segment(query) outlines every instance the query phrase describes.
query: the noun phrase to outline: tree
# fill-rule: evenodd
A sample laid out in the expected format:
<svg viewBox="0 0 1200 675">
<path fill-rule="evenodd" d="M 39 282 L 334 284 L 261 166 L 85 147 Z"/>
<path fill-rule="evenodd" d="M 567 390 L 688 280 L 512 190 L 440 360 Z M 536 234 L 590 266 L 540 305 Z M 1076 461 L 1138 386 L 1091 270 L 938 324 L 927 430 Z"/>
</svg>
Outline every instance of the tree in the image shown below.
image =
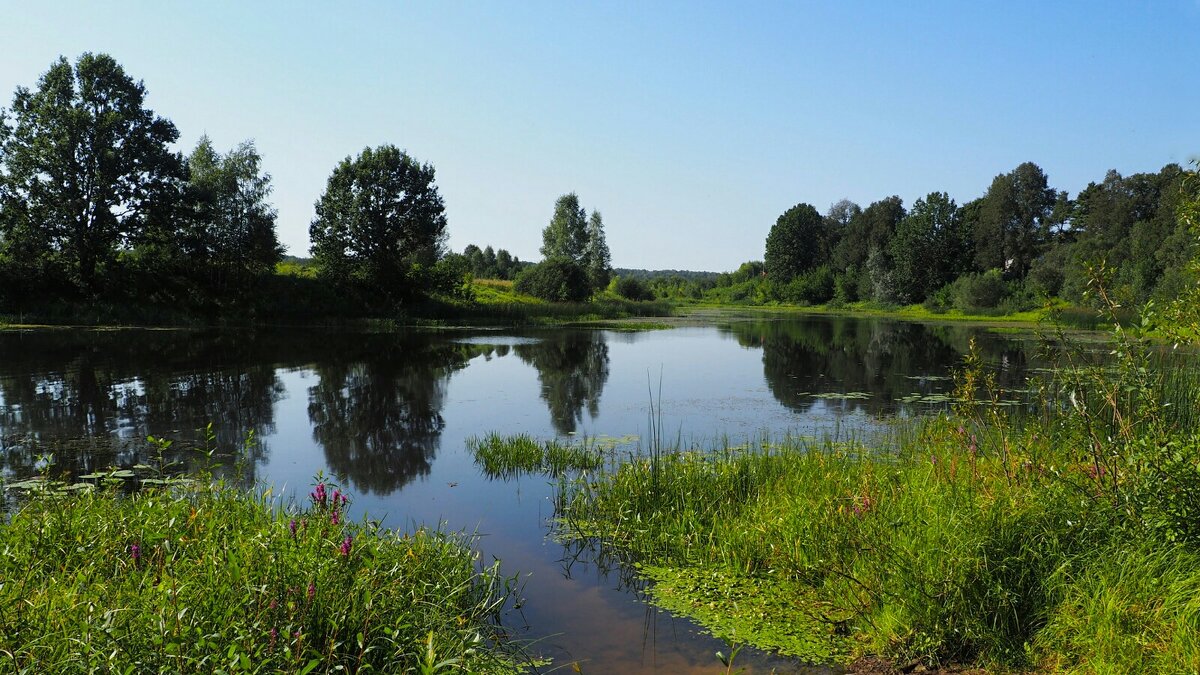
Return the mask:
<svg viewBox="0 0 1200 675">
<path fill-rule="evenodd" d="M 430 164 L 422 164 L 391 144 L 366 149 L 356 158 L 346 157 L 332 172 L 325 191 L 316 204 L 316 215 L 310 227 L 311 250 L 323 273 L 331 278 L 364 282 L 389 295 L 407 292 L 415 266 L 428 267 L 441 256 L 447 233 L 444 203 L 434 183 L 435 171 Z"/>
<path fill-rule="evenodd" d="M 496 263 L 498 278 L 503 279 L 511 279 L 512 277 L 514 264 L 518 262 L 507 250 L 502 248 L 497 251 L 496 258 Z"/>
<path fill-rule="evenodd" d="M 873 203 L 863 210 L 851 214 L 850 220 L 843 229 L 843 233 L 834 252 L 834 265 L 837 270 L 862 269 L 872 249 L 885 250 L 898 224 L 905 214 L 902 200 L 897 196 L 892 196 Z"/>
<path fill-rule="evenodd" d="M 203 135 L 187 162 L 189 177 L 188 192 L 192 207 L 192 226 L 185 236 L 187 252 L 193 259 L 207 263 L 217 277 L 223 281 L 270 273 L 283 255 L 275 231 L 276 210 L 266 201 L 271 192 L 270 175 L 261 172 L 261 158 L 252 141 L 246 141 L 224 155 L 216 151 L 208 137 Z"/>
<path fill-rule="evenodd" d="M 72 65 L 62 57 L 40 78 L 35 92 L 18 86 L 13 101 L 11 120 L 0 121 L 0 160 L 4 165 L 0 190 L 5 207 L 3 242 L 7 254 L 38 262 L 61 264 L 74 282 L 85 289 L 95 289 L 98 269 L 113 259 L 119 247 L 136 238 L 156 212 L 177 198 L 183 174 L 182 158 L 167 149 L 179 137 L 175 125 L 144 106 L 146 91 L 141 81 L 134 81 L 110 55 L 85 53 Z"/>
<path fill-rule="evenodd" d="M 889 245 L 889 251 L 893 262 L 892 277 L 898 295 L 901 299 L 911 302 L 921 301 L 931 292 L 952 281 L 959 264 L 960 211 L 953 200 L 944 192 L 935 192 L 915 202 L 911 211 L 898 225 Z"/>
<path fill-rule="evenodd" d="M 587 238 L 581 262 L 587 274 L 591 287 L 596 290 L 606 288 L 612 275 L 610 252 L 606 242 L 601 214 L 597 211 L 593 210 L 589 219 L 587 229 Z"/>
<path fill-rule="evenodd" d="M 976 249 L 976 267 L 982 269 L 1001 268 L 1009 278 L 1023 278 L 1049 237 L 1054 225 L 1052 217 L 1060 195 L 1048 186 L 1048 180 L 1042 169 L 1032 162 L 1025 162 L 1009 173 L 996 176 L 983 199 L 978 215 L 978 220 L 973 226 Z"/>
<path fill-rule="evenodd" d="M 587 219 L 585 210 L 580 206 L 578 196 L 572 192 L 559 197 L 556 203 L 554 214 L 550 223 L 543 231 L 543 245 L 540 250 L 545 259 L 560 258 L 578 263 L 582 261 L 588 243 Z"/>
<path fill-rule="evenodd" d="M 861 207 L 848 199 L 842 199 L 831 205 L 824 219 L 825 230 L 824 237 L 825 250 L 823 251 L 822 260 L 831 262 L 841 240 L 847 233 L 852 222 L 857 218 L 861 217 L 862 211 Z"/>
<path fill-rule="evenodd" d="M 797 275 L 810 269 L 820 262 L 819 255 L 823 245 L 823 219 L 813 206 L 802 203 L 789 209 L 778 218 L 767 237 L 764 262 L 768 277 L 773 283 L 785 284 Z"/>
</svg>

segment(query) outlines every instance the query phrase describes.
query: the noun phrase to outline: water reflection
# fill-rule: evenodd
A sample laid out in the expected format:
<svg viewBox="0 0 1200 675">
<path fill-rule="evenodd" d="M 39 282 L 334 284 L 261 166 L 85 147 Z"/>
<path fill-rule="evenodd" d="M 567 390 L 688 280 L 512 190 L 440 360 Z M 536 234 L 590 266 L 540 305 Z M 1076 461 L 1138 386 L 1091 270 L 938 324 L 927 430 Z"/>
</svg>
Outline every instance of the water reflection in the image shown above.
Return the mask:
<svg viewBox="0 0 1200 675">
<path fill-rule="evenodd" d="M 359 493 L 390 493 L 429 473 L 445 424 L 442 414 L 449 375 L 465 367 L 473 356 L 493 357 L 497 350 L 492 346 L 432 339 L 425 335 L 377 336 L 336 345 L 337 360 L 322 361 L 314 367 L 320 381 L 308 391 L 308 410 L 314 440 L 324 451 L 328 467 L 342 482 L 347 480 Z"/>
<path fill-rule="evenodd" d="M 520 359 L 536 369 L 541 387 L 541 397 L 549 409 L 553 426 L 559 434 L 575 433 L 578 424 L 582 422 L 585 410 L 593 421 L 599 414 L 600 396 L 609 376 L 609 352 L 604 333 L 597 331 L 557 332 L 538 342 L 514 345 L 513 350 Z"/>
<path fill-rule="evenodd" d="M 0 427 L 6 468 L 11 474 L 26 475 L 43 453 L 54 453 L 58 468 L 72 472 L 89 471 L 111 465 L 146 461 L 150 450 L 143 440 L 150 435 L 180 440 L 163 459 L 180 462 L 196 455 L 186 451 L 198 437 L 196 431 L 212 423 L 216 446 L 239 447 L 250 432 L 259 438 L 274 432 L 274 408 L 284 391 L 260 342 L 253 339 L 234 339 L 228 334 L 192 334 L 197 339 L 181 340 L 178 334 L 162 331 L 74 331 L 0 332 Z M 245 464 L 252 468 L 267 449 L 260 444 L 246 448 Z"/>
<path fill-rule="evenodd" d="M 1021 387 L 1028 373 L 1028 356 L 1019 344 L 963 326 L 932 326 L 902 322 L 829 317 L 735 322 L 721 327 L 723 332 L 734 337 L 742 347 L 763 349 L 763 375 L 770 392 L 781 404 L 803 415 L 820 406 L 842 413 L 861 411 L 877 415 L 894 414 L 907 408 L 898 401 L 908 396 L 948 392 L 952 387 L 946 369 L 961 363 L 973 335 L 986 362 L 995 367 L 1000 385 L 1010 388 Z M 818 394 L 843 394 L 849 398 L 820 398 Z"/>
</svg>

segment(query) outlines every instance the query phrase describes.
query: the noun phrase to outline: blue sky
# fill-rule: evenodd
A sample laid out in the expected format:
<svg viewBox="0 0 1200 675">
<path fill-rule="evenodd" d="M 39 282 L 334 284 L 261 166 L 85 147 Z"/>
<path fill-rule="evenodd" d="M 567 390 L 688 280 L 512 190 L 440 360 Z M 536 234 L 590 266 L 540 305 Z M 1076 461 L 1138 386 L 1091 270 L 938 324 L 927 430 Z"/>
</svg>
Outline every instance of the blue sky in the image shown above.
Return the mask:
<svg viewBox="0 0 1200 675">
<path fill-rule="evenodd" d="M 1054 186 L 1074 194 L 1107 171 L 1155 171 L 1167 162 L 1186 163 L 1200 152 L 1200 1 L 1080 2 L 428 2 L 0 2 L 0 105 L 7 106 L 16 85 L 32 86 L 55 58 L 89 51 L 110 53 L 149 89 L 148 106 L 177 124 L 185 152 L 206 132 L 222 150 L 253 138 L 274 181 L 280 238 L 293 254 L 306 255 L 312 207 L 336 161 L 367 147 L 391 142 L 433 166 L 447 207 L 451 248 L 490 244 L 534 261 L 556 197 L 575 190 L 586 207 L 602 211 L 615 266 L 723 270 L 762 256 L 764 238 L 777 216 L 795 203 L 809 202 L 822 211 L 845 196 L 863 205 L 895 193 L 909 203 L 933 190 L 946 191 L 960 203 L 981 195 L 993 177 L 1029 160 L 1041 165 Z"/>
</svg>

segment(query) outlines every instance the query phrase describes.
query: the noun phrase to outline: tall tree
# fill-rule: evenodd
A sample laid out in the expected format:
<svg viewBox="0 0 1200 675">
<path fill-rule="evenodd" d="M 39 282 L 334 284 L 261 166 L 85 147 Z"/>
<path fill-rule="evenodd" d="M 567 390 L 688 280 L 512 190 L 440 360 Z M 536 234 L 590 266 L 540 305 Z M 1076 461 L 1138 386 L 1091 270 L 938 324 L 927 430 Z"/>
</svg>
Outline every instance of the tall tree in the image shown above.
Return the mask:
<svg viewBox="0 0 1200 675">
<path fill-rule="evenodd" d="M 62 57 L 40 78 L 36 90 L 16 88 L 10 120 L 3 120 L 4 131 L 0 136 L 0 158 L 6 169 L 0 177 L 6 214 L 2 239 L 9 254 L 61 264 L 76 283 L 87 290 L 96 286 L 98 268 L 115 257 L 117 249 L 137 236 L 157 208 L 177 198 L 183 173 L 182 158 L 167 149 L 179 136 L 174 125 L 144 106 L 146 91 L 141 81 L 134 81 L 110 55 L 85 53 L 72 65 Z"/>
<path fill-rule="evenodd" d="M 1052 219 L 1059 194 L 1049 187 L 1047 177 L 1039 166 L 1031 162 L 1025 162 L 1009 173 L 996 176 L 983 199 L 976 223 L 973 228 L 976 247 L 976 266 L 982 269 L 999 268 L 1010 278 L 1023 278 L 1049 238 L 1054 224 Z"/>
<path fill-rule="evenodd" d="M 593 289 L 601 289 L 607 286 L 612 275 L 611 260 L 610 252 L 606 242 L 601 214 L 593 209 L 588 222 L 587 231 L 587 238 L 582 259 L 582 264 L 588 276 L 589 282 Z"/>
<path fill-rule="evenodd" d="M 221 282 L 270 273 L 283 253 L 275 232 L 276 211 L 267 201 L 271 191 L 270 176 L 261 171 L 261 158 L 252 141 L 246 141 L 224 155 L 216 151 L 208 137 L 203 136 L 188 159 L 189 195 L 193 205 L 192 226 L 186 238 L 190 254 L 198 260 L 207 262 Z"/>
<path fill-rule="evenodd" d="M 820 254 L 823 248 L 824 223 L 822 218 L 815 208 L 808 204 L 802 203 L 789 209 L 778 218 L 767 236 L 764 261 L 767 274 L 772 282 L 783 284 L 820 263 Z"/>
<path fill-rule="evenodd" d="M 441 256 L 447 233 L 444 203 L 434 183 L 435 171 L 430 164 L 422 164 L 391 144 L 374 148 L 365 148 L 357 158 L 346 157 L 332 172 L 325 191 L 316 204 L 316 215 L 310 227 L 311 251 L 323 274 L 336 279 L 364 281 L 388 295 L 409 293 L 410 275 L 416 265 L 429 266 Z"/>
<path fill-rule="evenodd" d="M 852 222 L 861 216 L 862 208 L 857 204 L 847 199 L 842 199 L 831 205 L 824 219 L 825 232 L 824 237 L 824 250 L 822 254 L 822 261 L 833 262 L 833 258 L 841 240 L 847 233 Z"/>
<path fill-rule="evenodd" d="M 544 258 L 549 259 L 557 258 L 581 263 L 588 242 L 587 221 L 586 212 L 580 204 L 577 195 L 572 192 L 559 197 L 555 205 L 554 214 L 550 223 L 543 231 L 543 245 L 540 250 Z"/>
<path fill-rule="evenodd" d="M 863 267 L 871 250 L 885 250 L 896 227 L 905 214 L 902 200 L 897 196 L 892 196 L 873 203 L 864 209 L 852 214 L 834 251 L 834 267 L 840 270 Z"/>
<path fill-rule="evenodd" d="M 932 291 L 951 281 L 958 267 L 961 213 L 954 201 L 945 192 L 935 192 L 915 202 L 911 211 L 898 225 L 889 245 L 889 252 L 893 261 L 892 276 L 899 298 L 909 302 L 921 301 Z"/>
</svg>

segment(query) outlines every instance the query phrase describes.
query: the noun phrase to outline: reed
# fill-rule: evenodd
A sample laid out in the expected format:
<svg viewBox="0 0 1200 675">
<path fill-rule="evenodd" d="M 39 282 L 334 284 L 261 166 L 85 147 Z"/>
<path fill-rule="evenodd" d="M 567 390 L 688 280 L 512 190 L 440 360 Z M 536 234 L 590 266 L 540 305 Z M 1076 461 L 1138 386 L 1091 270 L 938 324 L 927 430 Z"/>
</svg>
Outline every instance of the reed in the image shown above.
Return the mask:
<svg viewBox="0 0 1200 675">
<path fill-rule="evenodd" d="M 586 441 L 575 444 L 565 444 L 555 440 L 538 441 L 525 434 L 504 437 L 493 433 L 480 438 L 467 439 L 467 447 L 473 453 L 476 462 L 487 476 L 493 478 L 510 478 L 529 473 L 540 473 L 557 476 L 567 473 L 597 469 L 604 463 L 604 454 L 600 447 Z"/>
</svg>

